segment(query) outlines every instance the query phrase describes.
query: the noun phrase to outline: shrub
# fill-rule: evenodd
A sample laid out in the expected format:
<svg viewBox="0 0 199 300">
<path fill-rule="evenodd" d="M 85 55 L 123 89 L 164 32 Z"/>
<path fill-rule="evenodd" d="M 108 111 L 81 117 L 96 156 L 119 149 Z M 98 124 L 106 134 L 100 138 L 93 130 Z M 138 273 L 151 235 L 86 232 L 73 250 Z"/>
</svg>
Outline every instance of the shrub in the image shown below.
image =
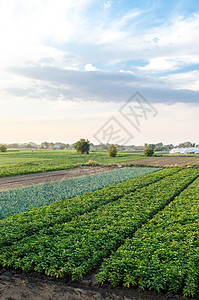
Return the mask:
<svg viewBox="0 0 199 300">
<path fill-rule="evenodd" d="M 4 145 L 0 145 L 0 152 L 6 152 L 7 151 L 7 147 Z"/>
<path fill-rule="evenodd" d="M 81 139 L 74 144 L 74 148 L 76 149 L 77 153 L 85 154 L 89 154 L 90 144 L 90 142 L 89 141 L 84 139 Z"/>
<path fill-rule="evenodd" d="M 148 147 L 148 148 L 145 149 L 144 154 L 146 156 L 152 156 L 154 154 L 154 150 Z"/>
<path fill-rule="evenodd" d="M 117 153 L 117 147 L 115 145 L 111 145 L 109 148 L 108 157 L 116 157 Z"/>
</svg>

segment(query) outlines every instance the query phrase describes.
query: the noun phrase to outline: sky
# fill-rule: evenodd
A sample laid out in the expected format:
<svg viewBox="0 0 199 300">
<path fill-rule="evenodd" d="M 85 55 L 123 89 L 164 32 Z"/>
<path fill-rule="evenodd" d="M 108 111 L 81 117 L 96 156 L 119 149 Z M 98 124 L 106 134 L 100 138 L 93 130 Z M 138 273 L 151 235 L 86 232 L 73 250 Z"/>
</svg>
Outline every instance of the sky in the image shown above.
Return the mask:
<svg viewBox="0 0 199 300">
<path fill-rule="evenodd" d="M 0 0 L 0 143 L 31 142 L 41 143 L 45 141 L 73 143 L 81 138 L 89 139 L 94 144 L 103 143 L 132 144 L 137 145 L 162 142 L 165 144 L 172 143 L 176 145 L 181 142 L 190 141 L 199 144 L 198 126 L 199 122 L 199 0 L 193 0 L 111 0 L 19 0 Z"/>
</svg>

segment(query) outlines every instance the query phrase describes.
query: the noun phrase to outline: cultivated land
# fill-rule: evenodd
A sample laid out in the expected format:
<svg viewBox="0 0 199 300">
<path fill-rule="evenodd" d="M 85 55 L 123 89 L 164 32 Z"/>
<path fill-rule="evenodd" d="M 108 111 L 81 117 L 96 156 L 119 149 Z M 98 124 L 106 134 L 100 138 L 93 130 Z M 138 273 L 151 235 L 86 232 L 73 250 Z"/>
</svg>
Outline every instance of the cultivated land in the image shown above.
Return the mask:
<svg viewBox="0 0 199 300">
<path fill-rule="evenodd" d="M 159 167 L 187 167 L 191 166 L 192 167 L 194 166 L 199 167 L 199 155 L 191 156 L 177 156 L 179 155 L 174 156 L 168 155 L 164 155 L 166 156 L 156 157 L 142 158 L 137 161 L 133 161 L 129 162 L 129 164 L 134 165 L 154 166 Z"/>
<path fill-rule="evenodd" d="M 187 168 L 183 169 L 174 167 L 148 174 L 91 192 L 80 195 L 64 201 L 60 201 L 6 218 L 0 221 L 0 263 L 1 267 L 0 284 L 0 299 L 64 299 L 166 299 L 185 299 L 188 295 L 198 299 L 199 293 L 199 261 L 198 257 L 199 249 L 198 239 L 199 233 L 198 215 L 199 211 L 199 169 Z M 143 292 L 139 288 L 151 291 Z"/>
<path fill-rule="evenodd" d="M 107 156 L 107 152 L 92 152 L 88 155 L 78 155 L 75 151 L 67 150 L 26 150 L 28 151 L 20 150 L 13 150 L 6 153 L 0 153 L 0 178 L 26 174 L 32 174 L 28 177 L 20 177 L 0 180 L 0 189 L 13 188 L 28 185 L 61 180 L 67 178 L 104 171 L 102 170 L 104 169 L 96 168 L 91 171 L 87 169 L 70 170 L 75 168 L 100 165 L 98 166 L 103 167 L 107 166 L 110 168 L 119 165 L 145 166 L 168 167 L 181 167 L 194 166 L 199 167 L 199 155 L 188 155 L 184 156 L 165 154 L 158 154 L 154 157 L 146 158 L 143 153 L 120 152 L 114 159 Z M 57 170 L 58 172 L 51 172 Z"/>
<path fill-rule="evenodd" d="M 158 168 L 138 168 L 128 168 L 116 169 L 111 171 L 106 168 L 106 172 L 73 178 L 56 182 L 42 184 L 26 187 L 19 189 L 9 190 L 0 192 L 0 219 L 7 217 L 20 212 L 27 211 L 31 210 L 33 208 L 51 204 L 56 201 L 65 200 L 82 194 L 86 192 L 91 192 L 102 188 L 107 187 L 111 188 L 111 185 L 119 183 L 126 180 L 138 177 L 145 174 L 153 172 L 159 170 Z"/>
<path fill-rule="evenodd" d="M 68 179 L 85 175 L 95 174 L 115 169 L 112 167 L 107 168 L 105 167 L 76 167 L 78 168 L 74 168 L 65 170 L 52 171 L 41 173 L 28 174 L 15 176 L 12 176 L 0 178 L 0 191 L 2 190 L 15 189 L 21 187 L 29 186 L 39 184 L 50 182 L 54 182 Z"/>
<path fill-rule="evenodd" d="M 0 177 L 13 176 L 23 174 L 37 173 L 42 172 L 60 170 L 70 169 L 81 165 L 88 164 L 92 164 L 90 163 L 104 165 L 135 160 L 143 158 L 143 154 L 137 153 L 120 153 L 114 158 L 109 158 L 107 152 L 92 152 L 88 155 L 78 155 L 76 151 L 62 150 L 41 150 L 29 151 L 17 150 L 4 153 L 0 153 Z"/>
</svg>

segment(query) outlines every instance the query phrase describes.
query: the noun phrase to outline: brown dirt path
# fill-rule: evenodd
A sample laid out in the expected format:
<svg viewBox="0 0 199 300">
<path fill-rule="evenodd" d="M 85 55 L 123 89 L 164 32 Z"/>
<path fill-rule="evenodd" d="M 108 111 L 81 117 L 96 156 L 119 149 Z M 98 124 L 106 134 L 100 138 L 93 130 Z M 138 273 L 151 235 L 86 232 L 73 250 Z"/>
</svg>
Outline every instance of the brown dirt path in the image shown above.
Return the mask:
<svg viewBox="0 0 199 300">
<path fill-rule="evenodd" d="M 58 171 L 53 171 L 42 173 L 38 173 L 21 175 L 8 177 L 0 178 L 0 190 L 12 189 L 14 188 L 32 185 L 49 182 L 53 182 L 71 178 L 80 176 L 93 174 L 108 171 L 114 169 L 111 167 L 78 167 L 80 168 L 76 168 Z"/>
</svg>

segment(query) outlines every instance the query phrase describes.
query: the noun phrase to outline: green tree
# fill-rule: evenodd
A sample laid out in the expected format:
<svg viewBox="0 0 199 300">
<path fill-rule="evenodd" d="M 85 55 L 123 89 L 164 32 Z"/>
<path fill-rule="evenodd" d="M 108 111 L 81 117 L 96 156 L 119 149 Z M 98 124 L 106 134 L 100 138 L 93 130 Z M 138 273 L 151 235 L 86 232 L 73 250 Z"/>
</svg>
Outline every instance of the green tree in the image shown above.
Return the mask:
<svg viewBox="0 0 199 300">
<path fill-rule="evenodd" d="M 6 152 L 7 150 L 7 149 L 6 145 L 0 145 L 0 152 Z"/>
<path fill-rule="evenodd" d="M 45 141 L 46 142 L 41 143 L 41 149 L 48 149 L 49 147 L 49 143 Z"/>
<path fill-rule="evenodd" d="M 73 144 L 75 145 L 73 145 L 77 152 L 78 153 L 85 154 L 89 154 L 90 144 L 90 142 L 89 141 L 82 138 L 83 139 L 81 139 L 75 143 Z"/>
<path fill-rule="evenodd" d="M 190 142 L 185 142 L 181 143 L 177 146 L 180 148 L 187 148 L 194 147 L 195 144 Z"/>
<path fill-rule="evenodd" d="M 154 150 L 148 147 L 148 148 L 145 149 L 144 154 L 146 156 L 152 156 L 154 154 Z"/>
<path fill-rule="evenodd" d="M 117 147 L 116 146 L 112 144 L 113 145 L 110 145 L 108 153 L 108 157 L 116 157 L 117 153 Z"/>
</svg>

